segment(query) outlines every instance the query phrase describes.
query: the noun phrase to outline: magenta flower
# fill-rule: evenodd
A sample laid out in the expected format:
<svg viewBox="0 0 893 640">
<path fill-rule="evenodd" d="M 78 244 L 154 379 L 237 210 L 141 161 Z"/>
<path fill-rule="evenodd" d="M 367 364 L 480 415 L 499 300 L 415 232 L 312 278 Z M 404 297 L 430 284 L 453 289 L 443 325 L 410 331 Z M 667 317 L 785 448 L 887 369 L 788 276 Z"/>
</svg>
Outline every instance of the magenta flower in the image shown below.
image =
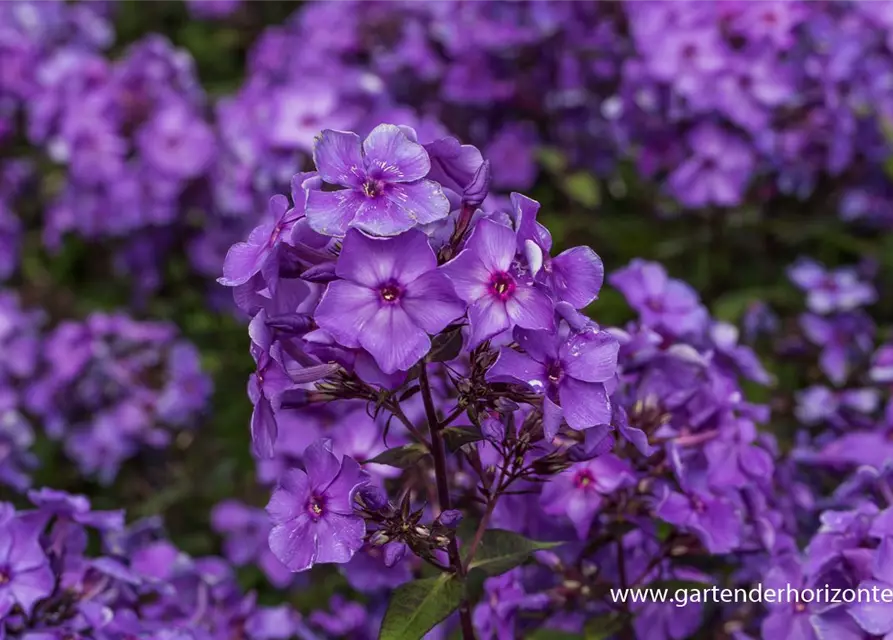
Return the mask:
<svg viewBox="0 0 893 640">
<path fill-rule="evenodd" d="M 554 326 L 554 311 L 552 302 L 546 294 L 537 289 L 529 275 L 521 272 L 514 263 L 517 243 L 515 230 L 488 219 L 483 219 L 478 224 L 460 254 L 443 267 L 452 282 L 458 295 L 469 304 L 468 317 L 471 330 L 470 348 L 514 326 L 535 330 L 551 330 Z"/>
<path fill-rule="evenodd" d="M 495 381 L 516 381 L 527 385 L 535 391 L 543 394 L 543 427 L 548 438 L 552 438 L 557 432 L 563 417 L 571 428 L 581 430 L 601 424 L 610 424 L 612 416 L 611 404 L 605 384 L 613 379 L 616 370 L 619 342 L 608 333 L 591 327 L 568 337 L 566 329 L 555 335 L 545 331 L 516 331 L 516 339 L 525 353 L 508 348 L 502 349 L 497 360 L 487 373 L 487 379 Z"/>
<path fill-rule="evenodd" d="M 342 191 L 311 191 L 307 205 L 307 216 L 312 228 L 323 235 L 343 236 L 351 226 L 376 236 L 393 236 L 419 225 L 432 223 L 449 215 L 450 205 L 440 185 L 425 178 L 430 169 L 430 160 L 423 146 L 413 141 L 397 125 L 383 124 L 376 127 L 362 143 L 355 133 L 326 129 L 318 138 L 314 146 L 313 156 L 319 174 L 325 182 L 344 186 Z"/>
<path fill-rule="evenodd" d="M 310 445 L 304 452 L 304 466 L 306 471 L 291 469 L 285 473 L 267 505 L 267 510 L 273 524 L 269 537 L 270 549 L 285 566 L 295 572 L 307 570 L 316 563 L 347 563 L 363 545 L 365 533 L 365 521 L 353 511 L 353 498 L 356 491 L 369 480 L 356 461 L 348 457 L 339 459 L 332 451 L 331 440 L 321 439 Z"/>
<path fill-rule="evenodd" d="M 351 348 L 363 348 L 371 354 L 382 371 L 387 374 L 408 369 L 430 350 L 431 343 L 429 335 L 437 333 L 463 314 L 464 306 L 456 296 L 449 280 L 437 266 L 436 257 L 422 231 L 413 230 L 390 239 L 372 239 L 352 229 L 346 235 L 335 273 L 341 280 L 330 283 L 315 313 L 316 323 L 342 345 Z"/>
<path fill-rule="evenodd" d="M 592 460 L 573 465 L 545 484 L 540 499 L 540 504 L 546 514 L 567 516 L 573 524 L 580 539 L 585 539 L 605 496 L 636 481 L 633 469 L 625 462 L 612 454 L 606 454 Z"/>
</svg>

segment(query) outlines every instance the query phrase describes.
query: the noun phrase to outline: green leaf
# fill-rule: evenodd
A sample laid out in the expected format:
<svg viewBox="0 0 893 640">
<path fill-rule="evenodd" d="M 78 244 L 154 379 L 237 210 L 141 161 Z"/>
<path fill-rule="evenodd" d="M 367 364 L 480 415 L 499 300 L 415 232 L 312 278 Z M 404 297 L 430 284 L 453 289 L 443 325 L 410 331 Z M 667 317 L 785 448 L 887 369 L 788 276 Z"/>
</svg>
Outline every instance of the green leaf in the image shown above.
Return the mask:
<svg viewBox="0 0 893 640">
<path fill-rule="evenodd" d="M 546 628 L 539 628 L 525 635 L 525 640 L 584 640 L 584 637 L 580 634 Z"/>
<path fill-rule="evenodd" d="M 414 443 L 388 449 L 367 462 L 386 465 L 403 469 L 407 468 L 411 466 L 429 452 L 424 444 Z"/>
<path fill-rule="evenodd" d="M 555 174 L 559 174 L 563 173 L 567 166 L 567 159 L 561 151 L 553 147 L 544 147 L 539 149 L 537 154 L 539 162 L 544 169 L 550 173 Z"/>
<path fill-rule="evenodd" d="M 562 543 L 533 541 L 511 531 L 496 529 L 492 529 L 485 532 L 472 560 L 469 566 L 470 570 L 478 569 L 489 576 L 499 575 L 523 563 L 532 552 L 556 547 Z M 462 553 L 467 556 L 467 550 Z"/>
<path fill-rule="evenodd" d="M 576 202 L 588 208 L 596 208 L 600 203 L 600 187 L 598 181 L 592 174 L 584 172 L 578 172 L 567 177 L 564 182 L 564 189 L 569 197 Z"/>
<path fill-rule="evenodd" d="M 464 596 L 463 583 L 453 575 L 442 575 L 438 577 L 418 580 L 399 586 L 392 594 L 380 631 L 379 640 L 417 640 L 422 638 L 426 633 L 456 610 L 461 603 Z"/>
<path fill-rule="evenodd" d="M 590 620 L 586 625 L 584 629 L 584 634 L 585 640 L 606 640 L 621 631 L 625 627 L 624 617 L 615 613 L 609 613 Z"/>
<path fill-rule="evenodd" d="M 457 426 L 446 428 L 441 432 L 449 450 L 454 453 L 464 445 L 479 441 L 484 439 L 482 434 L 477 430 L 470 426 Z"/>
<path fill-rule="evenodd" d="M 461 326 L 456 325 L 452 325 L 436 336 L 432 340 L 432 346 L 427 357 L 427 362 L 447 362 L 455 359 L 460 354 L 463 344 L 463 340 Z"/>
</svg>

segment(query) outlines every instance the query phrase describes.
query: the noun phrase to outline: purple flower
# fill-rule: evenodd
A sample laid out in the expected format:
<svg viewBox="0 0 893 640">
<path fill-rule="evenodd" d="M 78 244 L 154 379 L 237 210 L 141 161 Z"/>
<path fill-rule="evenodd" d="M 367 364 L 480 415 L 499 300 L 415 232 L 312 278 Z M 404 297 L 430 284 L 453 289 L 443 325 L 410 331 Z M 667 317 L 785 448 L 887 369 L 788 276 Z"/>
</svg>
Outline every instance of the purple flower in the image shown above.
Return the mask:
<svg viewBox="0 0 893 640">
<path fill-rule="evenodd" d="M 425 178 L 431 168 L 428 154 L 421 145 L 413 141 L 396 125 L 383 124 L 376 127 L 361 144 L 359 135 L 326 129 L 314 144 L 313 156 L 319 174 L 325 182 L 346 187 L 338 191 L 312 191 L 307 201 L 307 217 L 313 229 L 325 235 L 343 236 L 351 226 L 376 236 L 393 236 L 419 225 L 437 221 L 449 215 L 449 202 L 438 184 Z"/>
<path fill-rule="evenodd" d="M 567 516 L 573 524 L 580 539 L 586 538 L 593 521 L 601 506 L 603 497 L 612 493 L 621 487 L 631 485 L 635 480 L 634 470 L 625 462 L 612 454 L 606 454 L 592 460 L 576 464 L 554 477 L 544 486 L 540 498 L 540 504 L 544 512 L 550 515 L 560 515 Z"/>
<path fill-rule="evenodd" d="M 0 517 L 0 609 L 4 602 L 11 600 L 21 606 L 26 614 L 30 615 L 35 603 L 50 594 L 53 590 L 55 580 L 46 556 L 39 543 L 38 532 L 33 523 L 17 517 L 11 517 L 4 521 Z"/>
<path fill-rule="evenodd" d="M 384 373 L 389 374 L 399 370 L 407 370 L 430 350 L 431 342 L 428 334 L 436 334 L 463 313 L 464 307 L 456 297 L 449 279 L 437 267 L 437 259 L 424 234 L 415 229 L 390 239 L 372 239 L 354 229 L 346 234 L 335 272 L 342 280 L 330 283 L 317 308 L 315 316 L 317 323 L 339 343 L 350 348 L 361 347 L 370 353 Z"/>
<path fill-rule="evenodd" d="M 663 266 L 657 263 L 636 259 L 626 267 L 612 274 L 609 278 L 610 283 L 621 291 L 631 306 L 640 313 L 642 322 L 648 326 L 674 336 L 681 336 L 689 333 L 701 331 L 705 327 L 708 318 L 706 311 L 700 303 L 697 293 L 687 284 L 678 280 L 669 278 Z"/>
<path fill-rule="evenodd" d="M 888 602 L 878 601 L 861 601 L 849 606 L 849 612 L 863 630 L 870 634 L 885 637 L 893 631 L 893 606 Z M 876 587 L 879 592 L 893 590 L 893 537 L 884 537 L 874 555 L 872 579 L 859 583 L 859 589 L 866 589 L 871 590 Z"/>
<path fill-rule="evenodd" d="M 502 349 L 497 360 L 487 373 L 487 380 L 510 380 L 520 382 L 543 394 L 543 427 L 548 438 L 555 437 L 563 417 L 571 428 L 579 430 L 611 422 L 611 405 L 605 384 L 615 377 L 619 342 L 607 332 L 591 328 L 571 334 L 565 329 L 554 335 L 545 331 L 516 330 L 515 336 L 524 353 L 508 348 Z"/>
<path fill-rule="evenodd" d="M 726 206 L 736 205 L 740 203 L 751 174 L 754 162 L 750 147 L 738 138 L 709 123 L 703 123 L 696 127 L 688 137 L 692 155 L 682 163 L 668 178 L 668 185 L 679 200 L 689 207 L 704 207 L 712 204 Z"/>
<path fill-rule="evenodd" d="M 356 461 L 346 456 L 339 460 L 332 451 L 331 441 L 321 438 L 304 452 L 305 471 L 291 468 L 282 478 L 267 507 L 273 526 L 269 536 L 270 548 L 279 560 L 294 572 L 303 571 L 319 563 L 347 563 L 363 545 L 365 530 L 364 520 L 353 512 L 353 494 L 368 481 Z"/>
<path fill-rule="evenodd" d="M 488 219 L 483 219 L 477 225 L 460 254 L 444 266 L 444 270 L 452 281 L 457 294 L 469 304 L 468 317 L 471 329 L 470 348 L 475 346 L 514 326 L 535 330 L 552 330 L 554 323 L 553 305 L 548 296 L 537 288 L 528 275 L 521 272 L 514 263 L 517 243 L 516 234 L 512 229 Z"/>
<path fill-rule="evenodd" d="M 828 271 L 815 261 L 802 258 L 788 270 L 789 277 L 798 287 L 807 292 L 807 305 L 812 312 L 823 315 L 836 311 L 849 311 L 875 302 L 877 295 L 874 287 L 860 280 L 858 272 L 851 268 L 843 268 L 832 271 Z"/>
<path fill-rule="evenodd" d="M 739 519 L 733 504 L 726 499 L 705 493 L 691 492 L 687 495 L 668 490 L 654 512 L 656 516 L 670 523 L 693 531 L 700 539 L 710 553 L 719 554 L 730 552 L 740 544 Z"/>
</svg>

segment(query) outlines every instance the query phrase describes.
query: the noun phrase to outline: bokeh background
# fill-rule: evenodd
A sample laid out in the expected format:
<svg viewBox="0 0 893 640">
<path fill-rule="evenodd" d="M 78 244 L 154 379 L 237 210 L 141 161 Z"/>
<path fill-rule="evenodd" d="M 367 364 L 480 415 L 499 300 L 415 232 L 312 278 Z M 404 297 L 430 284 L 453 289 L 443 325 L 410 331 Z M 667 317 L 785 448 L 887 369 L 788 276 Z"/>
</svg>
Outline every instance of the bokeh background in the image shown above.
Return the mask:
<svg viewBox="0 0 893 640">
<path fill-rule="evenodd" d="M 204 403 L 206 382 L 198 373 L 175 384 L 200 400 L 161 443 L 137 445 L 107 477 L 85 468 L 86 450 L 103 453 L 97 428 L 73 444 L 23 404 L 33 438 L 6 433 L 0 463 L 11 465 L 18 446 L 34 453 L 30 482 L 90 495 L 96 508 L 127 507 L 131 518 L 160 514 L 173 540 L 189 554 L 219 553 L 222 540 L 211 523 L 214 506 L 227 498 L 263 506 L 269 492 L 258 483 L 249 445 L 246 379 L 253 370 L 244 323 L 217 279 L 226 249 L 259 222 L 271 194 L 287 193 L 291 174 L 309 167 L 313 135 L 324 127 L 366 132 L 382 121 L 414 126 L 424 143 L 450 133 L 481 148 L 494 165 L 493 187 L 497 192 L 523 191 L 543 204 L 541 216 L 560 248 L 585 243 L 596 249 L 610 273 L 637 257 L 663 262 L 672 276 L 691 282 L 715 317 L 753 330 L 775 323 L 781 331 L 754 343 L 776 383 L 772 389 L 750 388 L 754 400 L 772 400 L 773 427 L 784 443 L 795 428 L 793 395 L 822 374 L 778 348 L 804 303 L 785 270 L 804 255 L 830 266 L 855 265 L 881 294 L 870 310 L 882 341 L 891 337 L 893 270 L 893 4 L 885 2 L 257 2 L 212 0 L 193 2 L 0 2 L 0 280 L 4 294 L 39 317 L 0 316 L 0 371 L 18 359 L 34 360 L 34 374 L 0 376 L 8 396 L 65 368 L 79 339 L 25 356 L 11 345 L 28 330 L 47 335 L 68 321 L 80 322 L 101 311 L 121 313 L 137 321 L 165 321 L 195 348 L 214 390 Z M 620 294 L 607 288 L 589 311 L 600 322 L 617 325 L 632 317 Z M 284 597 L 251 562 L 240 579 L 272 602 Z M 286 596 L 305 607 L 322 603 L 342 584 L 336 574 L 331 585 Z M 154 386 L 150 370 L 129 384 Z M 7 485 L 0 496 L 17 502 L 19 493 Z"/>
</svg>

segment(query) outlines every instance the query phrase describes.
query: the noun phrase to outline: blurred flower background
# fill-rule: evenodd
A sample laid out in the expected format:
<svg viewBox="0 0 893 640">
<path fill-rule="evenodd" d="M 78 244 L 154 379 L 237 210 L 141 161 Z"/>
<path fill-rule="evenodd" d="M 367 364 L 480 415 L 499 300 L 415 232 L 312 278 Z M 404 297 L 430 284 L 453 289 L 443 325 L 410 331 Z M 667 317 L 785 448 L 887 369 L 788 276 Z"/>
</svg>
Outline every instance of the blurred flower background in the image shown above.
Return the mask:
<svg viewBox="0 0 893 640">
<path fill-rule="evenodd" d="M 222 555 L 233 566 L 232 589 L 256 590 L 265 605 L 292 604 L 323 637 L 362 637 L 370 623 L 361 605 L 340 600 L 353 587 L 391 588 L 405 581 L 405 564 L 382 572 L 374 555 L 313 583 L 283 567 L 267 547 L 269 486 L 324 428 L 326 414 L 308 415 L 281 436 L 273 460 L 255 461 L 250 446 L 248 319 L 217 278 L 236 286 L 249 280 L 222 270 L 227 250 L 237 241 L 257 245 L 259 266 L 275 241 L 247 235 L 261 223 L 285 224 L 273 196 L 291 192 L 293 175 L 311 170 L 314 139 L 322 129 L 351 130 L 363 137 L 382 122 L 411 126 L 425 146 L 451 135 L 478 148 L 491 165 L 490 199 L 501 206 L 518 190 L 542 203 L 538 219 L 551 230 L 555 256 L 571 245 L 594 246 L 610 276 L 590 314 L 603 326 L 622 326 L 638 314 L 650 325 L 678 333 L 712 315 L 714 348 L 742 373 L 745 397 L 773 412 L 760 428 L 773 434 L 789 462 L 888 475 L 893 427 L 893 102 L 893 2 L 730 0 L 722 2 L 413 1 L 251 2 L 241 0 L 41 2 L 0 2 L 0 498 L 23 507 L 29 488 L 47 487 L 88 496 L 96 510 L 126 508 L 128 522 L 147 517 L 159 540 L 133 554 L 135 563 L 163 563 L 158 557 Z M 351 440 L 337 447 L 365 461 L 383 450 L 375 422 L 358 406 Z M 299 629 L 294 610 L 245 610 L 252 638 L 275 638 L 278 628 Z M 59 513 L 58 500 L 32 493 L 31 504 Z M 812 498 L 792 483 L 790 499 L 809 511 Z M 470 150 L 440 142 L 439 156 L 453 159 Z M 521 589 L 508 574 L 494 588 L 514 593 Z M 672 624 L 661 638 L 690 637 Z M 440 183 L 466 184 L 443 168 Z M 133 546 L 142 529 L 119 543 Z"/>
</svg>

